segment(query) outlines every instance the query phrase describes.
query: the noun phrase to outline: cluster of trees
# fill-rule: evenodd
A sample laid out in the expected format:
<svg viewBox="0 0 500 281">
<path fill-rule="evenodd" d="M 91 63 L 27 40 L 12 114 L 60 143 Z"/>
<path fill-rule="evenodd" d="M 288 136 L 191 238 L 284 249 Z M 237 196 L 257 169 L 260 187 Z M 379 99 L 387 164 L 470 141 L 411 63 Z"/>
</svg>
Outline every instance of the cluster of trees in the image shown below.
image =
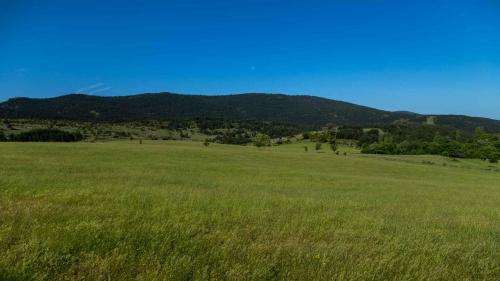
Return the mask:
<svg viewBox="0 0 500 281">
<path fill-rule="evenodd" d="M 457 130 L 451 127 L 426 124 L 395 124 L 371 129 L 364 129 L 360 127 L 350 127 L 346 126 L 314 132 L 309 132 L 303 133 L 303 138 L 317 143 L 316 147 L 321 147 L 321 143 L 329 143 L 334 152 L 336 149 L 337 139 L 357 141 L 357 146 L 361 148 L 362 153 L 379 154 L 395 154 L 418 155 L 422 154 L 441 155 L 456 158 L 471 158 L 487 160 L 493 163 L 500 161 L 500 136 L 488 133 L 479 128 L 474 132 Z"/>
<path fill-rule="evenodd" d="M 198 132 L 207 135 L 210 140 L 218 143 L 243 145 L 244 144 L 250 144 L 257 133 L 264 133 L 280 143 L 285 143 L 290 137 L 300 133 L 302 129 L 296 126 L 273 122 L 267 122 L 252 120 L 237 120 L 201 118 L 193 119 L 159 120 L 141 120 L 126 122 L 117 121 L 108 123 L 100 122 L 88 122 L 69 120 L 22 120 L 18 119 L 13 123 L 8 119 L 0 119 L 0 131 L 5 128 L 4 135 L 0 139 L 9 139 L 10 135 L 30 128 L 37 127 L 81 132 L 84 138 L 95 139 L 130 139 L 134 138 L 157 139 L 174 139 L 179 138 L 184 139 L 189 138 Z M 13 124 L 19 125 L 15 129 Z"/>
<path fill-rule="evenodd" d="M 337 138 L 340 139 L 344 139 L 359 140 L 364 134 L 363 128 L 359 127 L 354 127 L 342 126 L 337 129 L 336 134 Z"/>
<path fill-rule="evenodd" d="M 11 134 L 8 138 L 2 133 L 0 133 L 0 140 L 7 141 L 32 142 L 74 142 L 83 140 L 83 135 L 78 132 L 68 132 L 56 129 L 35 129 L 33 130 L 27 131 L 16 134 Z"/>
<path fill-rule="evenodd" d="M 162 129 L 166 129 L 174 131 L 180 130 L 184 130 L 191 129 L 196 127 L 196 123 L 194 121 L 190 120 L 169 120 L 171 121 L 167 121 L 166 124 L 162 125 L 161 128 Z"/>
<path fill-rule="evenodd" d="M 371 144 L 376 143 L 380 140 L 380 130 L 378 129 L 371 129 L 363 133 L 363 135 L 358 139 L 358 143 L 357 143 L 359 147 L 364 147 Z"/>
<path fill-rule="evenodd" d="M 337 139 L 337 131 L 332 129 L 327 130 L 310 132 L 306 132 L 302 133 L 302 138 L 304 139 L 308 139 L 315 142 L 324 143 L 332 141 Z"/>
<path fill-rule="evenodd" d="M 231 120 L 218 119 L 198 118 L 192 121 L 202 134 L 213 135 L 219 134 L 221 130 L 243 130 L 251 132 L 260 132 L 266 134 L 272 138 L 276 138 L 292 136 L 300 133 L 301 129 L 296 126 L 274 122 L 268 122 L 252 120 L 237 120 L 239 121 Z"/>
<path fill-rule="evenodd" d="M 473 131 L 462 131 L 447 126 L 406 123 L 401 123 L 369 129 L 365 129 L 361 127 L 346 126 L 302 133 L 303 139 L 308 139 L 316 143 L 316 150 L 320 150 L 325 142 L 335 153 L 339 142 L 351 141 L 351 145 L 357 144 L 363 153 L 384 154 L 433 154 L 459 158 L 477 158 L 497 162 L 500 158 L 500 135 L 493 135 L 481 129 Z M 197 129 L 202 133 L 212 136 L 206 141 L 228 144 L 244 145 L 252 143 L 259 147 L 290 142 L 290 136 L 296 135 L 301 132 L 301 128 L 284 124 L 249 120 L 233 121 L 222 119 L 199 118 L 190 120 L 152 121 L 141 121 L 125 124 L 133 127 L 137 126 L 141 133 L 147 133 L 151 129 L 166 129 L 179 131 L 181 137 L 186 138 Z M 93 134 L 97 135 L 106 133 L 116 138 L 132 137 L 131 132 L 117 131 L 111 124 L 102 128 L 89 123 L 53 123 L 57 121 L 47 121 L 46 129 L 36 129 L 15 134 L 15 130 L 9 120 L 4 119 L 3 124 L 7 131 L 0 130 L 0 141 L 44 141 L 65 142 L 80 141 L 85 137 L 80 133 L 70 132 L 55 128 L 55 126 L 68 126 L 87 135 L 89 130 Z"/>
<path fill-rule="evenodd" d="M 364 133 L 362 137 L 358 140 L 358 145 L 362 148 L 362 153 L 379 154 L 398 154 L 415 155 L 424 154 L 441 155 L 456 158 L 473 158 L 487 160 L 495 164 L 500 158 L 500 140 L 498 136 L 490 134 L 479 128 L 473 134 L 451 129 L 449 128 L 423 125 L 421 126 L 391 126 L 382 129 L 383 133 L 376 129 L 370 130 Z"/>
<path fill-rule="evenodd" d="M 235 129 L 233 130 L 227 130 L 222 132 L 218 132 L 214 138 L 213 139 L 214 142 L 225 144 L 230 144 L 241 145 L 250 143 L 255 135 L 250 132 L 247 131 L 242 129 Z"/>
<path fill-rule="evenodd" d="M 338 129 L 328 129 L 328 130 L 312 132 L 306 132 L 302 134 L 303 139 L 308 139 L 315 142 L 315 150 L 317 151 L 322 149 L 322 143 L 328 143 L 330 148 L 333 152 L 336 152 L 338 147 L 337 139 L 338 135 Z"/>
<path fill-rule="evenodd" d="M 220 119 L 198 118 L 191 121 L 171 121 L 170 125 L 178 128 L 182 126 L 186 126 L 197 127 L 200 133 L 213 136 L 212 141 L 217 143 L 241 145 L 252 143 L 255 143 L 255 139 L 265 134 L 269 139 L 278 139 L 278 143 L 285 143 L 289 137 L 293 136 L 300 133 L 301 129 L 295 126 L 272 122 L 266 122 L 251 120 L 243 120 L 235 121 Z"/>
</svg>

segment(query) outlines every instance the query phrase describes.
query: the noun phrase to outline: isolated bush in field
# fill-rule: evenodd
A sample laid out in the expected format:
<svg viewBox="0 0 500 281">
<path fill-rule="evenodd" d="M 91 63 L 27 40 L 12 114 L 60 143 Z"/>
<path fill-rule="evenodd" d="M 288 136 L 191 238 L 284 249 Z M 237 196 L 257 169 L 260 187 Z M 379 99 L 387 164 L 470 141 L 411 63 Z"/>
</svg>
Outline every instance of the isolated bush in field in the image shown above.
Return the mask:
<svg viewBox="0 0 500 281">
<path fill-rule="evenodd" d="M 316 142 L 315 146 L 315 150 L 317 151 L 321 150 L 322 147 L 322 143 L 320 142 Z"/>
<path fill-rule="evenodd" d="M 271 140 L 269 136 L 265 134 L 261 133 L 258 133 L 253 139 L 253 144 L 257 147 L 259 148 L 265 146 L 270 146 L 271 144 Z"/>
<path fill-rule="evenodd" d="M 498 163 L 500 159 L 500 155 L 496 153 L 491 155 L 490 155 L 488 159 L 489 162 L 493 164 L 496 163 Z"/>
<path fill-rule="evenodd" d="M 332 140 L 334 141 L 330 141 L 330 147 L 332 151 L 333 152 L 337 151 L 338 146 L 336 140 Z"/>
<path fill-rule="evenodd" d="M 305 152 L 308 152 L 308 146 L 305 146 L 303 147 Z"/>
<path fill-rule="evenodd" d="M 204 146 L 207 147 L 211 144 L 210 143 L 208 139 L 205 139 L 203 143 Z"/>
</svg>

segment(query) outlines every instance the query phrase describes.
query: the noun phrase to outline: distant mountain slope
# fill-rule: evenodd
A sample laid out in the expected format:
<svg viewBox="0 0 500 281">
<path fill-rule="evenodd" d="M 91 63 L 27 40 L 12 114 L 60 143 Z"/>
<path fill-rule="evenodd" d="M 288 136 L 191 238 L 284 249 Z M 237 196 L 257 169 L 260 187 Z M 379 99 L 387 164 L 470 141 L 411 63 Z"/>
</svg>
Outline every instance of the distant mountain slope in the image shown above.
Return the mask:
<svg viewBox="0 0 500 281">
<path fill-rule="evenodd" d="M 222 118 L 234 120 L 249 119 L 280 122 L 293 124 L 308 128 L 317 128 L 328 124 L 370 126 L 388 124 L 404 120 L 421 123 L 426 122 L 429 116 L 406 112 L 390 112 L 344 102 L 311 96 L 293 96 L 277 94 L 246 94 L 215 96 L 193 95 L 184 95 L 169 93 L 158 93 L 127 96 L 105 97 L 76 94 L 44 99 L 14 98 L 0 104 L 0 118 L 68 119 L 91 121 L 126 121 L 146 119 L 188 119 L 200 117 L 213 118 Z M 449 115 L 436 115 L 433 119 L 434 124 L 447 125 L 466 130 L 472 130 L 479 126 L 491 131 L 500 131 L 500 121 L 483 118 Z"/>
</svg>

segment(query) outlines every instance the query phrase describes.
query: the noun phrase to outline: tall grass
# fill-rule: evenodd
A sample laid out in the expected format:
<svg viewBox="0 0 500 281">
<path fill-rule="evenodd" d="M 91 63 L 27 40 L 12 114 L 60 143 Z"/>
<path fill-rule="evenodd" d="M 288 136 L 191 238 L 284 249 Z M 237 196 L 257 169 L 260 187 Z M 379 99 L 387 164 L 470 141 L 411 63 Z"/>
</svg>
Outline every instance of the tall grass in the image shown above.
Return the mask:
<svg viewBox="0 0 500 281">
<path fill-rule="evenodd" d="M 482 169 L 423 164 L 419 161 L 392 161 L 355 155 L 338 156 L 330 152 L 304 152 L 303 144 L 257 150 L 253 147 L 214 145 L 207 147 L 195 142 L 146 142 L 142 145 L 126 142 L 60 144 L 0 143 L 0 280 L 500 280 L 500 173 Z"/>
</svg>

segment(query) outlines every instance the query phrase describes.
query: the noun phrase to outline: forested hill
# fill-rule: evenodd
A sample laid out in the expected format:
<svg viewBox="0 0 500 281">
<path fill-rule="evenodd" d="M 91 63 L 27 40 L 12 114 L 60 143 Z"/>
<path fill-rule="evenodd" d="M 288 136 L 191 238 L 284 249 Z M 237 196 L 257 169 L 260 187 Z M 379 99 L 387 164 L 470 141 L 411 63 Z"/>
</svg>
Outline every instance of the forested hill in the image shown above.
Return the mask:
<svg viewBox="0 0 500 281">
<path fill-rule="evenodd" d="M 344 102 L 311 96 L 293 96 L 277 94 L 247 94 L 214 96 L 196 95 L 185 95 L 169 93 L 158 93 L 127 96 L 105 97 L 77 94 L 72 94 L 48 99 L 14 98 L 0 104 L 0 118 L 62 119 L 93 121 L 127 121 L 147 119 L 182 119 L 205 118 L 222 118 L 230 120 L 250 120 L 271 121 L 292 124 L 307 128 L 318 128 L 328 124 L 358 126 L 365 126 L 384 125 L 402 121 L 422 123 L 432 120 L 435 124 L 447 125 L 466 130 L 472 130 L 479 126 L 490 131 L 500 131 L 500 121 L 483 118 L 449 115 L 435 115 L 434 118 L 409 112 L 390 112 Z"/>
</svg>

